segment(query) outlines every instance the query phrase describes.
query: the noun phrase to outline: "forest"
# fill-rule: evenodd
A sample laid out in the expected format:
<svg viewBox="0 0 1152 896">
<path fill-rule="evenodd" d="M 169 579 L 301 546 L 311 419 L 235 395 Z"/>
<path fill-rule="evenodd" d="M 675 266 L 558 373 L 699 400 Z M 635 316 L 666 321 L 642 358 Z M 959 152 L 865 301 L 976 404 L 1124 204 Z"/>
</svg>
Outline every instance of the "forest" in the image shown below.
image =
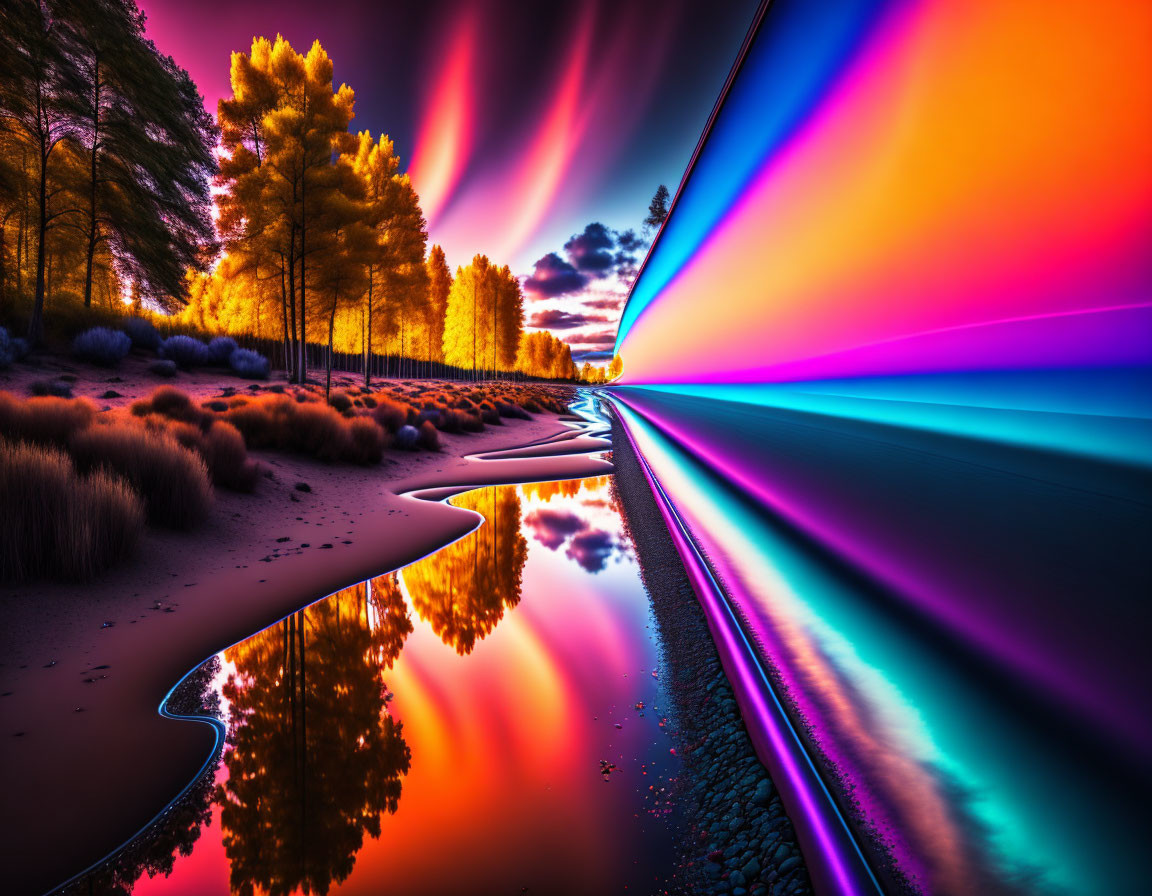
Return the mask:
<svg viewBox="0 0 1152 896">
<path fill-rule="evenodd" d="M 479 254 L 453 271 L 441 247 L 430 244 L 420 201 L 388 135 L 352 131 L 356 95 L 349 85 L 334 86 L 332 60 L 317 40 L 302 54 L 281 37 L 253 39 L 249 51 L 231 54 L 231 96 L 221 100 L 214 120 L 189 75 L 146 38 L 144 16 L 130 0 L 12 0 L 0 14 L 0 321 L 35 347 L 54 331 L 67 335 L 129 312 L 161 322 L 167 331 L 254 337 L 279 347 L 271 360 L 293 381 L 306 381 L 309 365 L 338 353 L 363 356 L 366 371 L 377 354 L 396 359 L 390 375 L 413 375 L 416 363 L 440 364 L 474 380 L 510 374 L 604 382 L 604 368 L 575 366 L 569 346 L 548 332 L 524 333 L 524 292 L 508 266 Z"/>
</svg>

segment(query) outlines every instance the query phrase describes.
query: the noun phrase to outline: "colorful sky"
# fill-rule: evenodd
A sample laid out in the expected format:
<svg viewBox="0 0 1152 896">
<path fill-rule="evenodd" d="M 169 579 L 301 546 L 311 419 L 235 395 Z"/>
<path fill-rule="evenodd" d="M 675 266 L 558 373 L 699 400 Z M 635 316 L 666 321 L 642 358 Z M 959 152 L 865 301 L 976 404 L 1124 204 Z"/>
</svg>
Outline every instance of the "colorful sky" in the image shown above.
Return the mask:
<svg viewBox="0 0 1152 896">
<path fill-rule="evenodd" d="M 625 379 L 631 382 L 787 382 L 857 376 L 1148 365 L 1152 353 L 1152 6 L 1120 0 L 1054 4 L 1040 0 L 902 3 L 885 0 L 831 0 L 823 4 L 775 0 L 631 296 L 619 334 Z"/>
<path fill-rule="evenodd" d="M 229 0 L 140 0 L 150 37 L 194 77 L 210 110 L 229 93 L 230 52 L 249 49 L 253 36 L 283 35 L 301 52 L 318 38 L 335 62 L 335 79 L 356 89 L 356 116 L 351 127 L 390 134 L 421 196 L 433 240 L 443 245 L 453 268 L 481 251 L 526 278 L 526 322 L 556 331 L 582 357 L 591 350 L 610 351 L 626 286 L 646 248 L 639 228 L 656 185 L 664 182 L 674 191 L 755 11 L 755 0 L 703 5 L 681 0 L 641 0 L 620 5 L 601 0 L 531 3 L 502 0 L 406 2 L 263 0 L 238 4 Z"/>
</svg>

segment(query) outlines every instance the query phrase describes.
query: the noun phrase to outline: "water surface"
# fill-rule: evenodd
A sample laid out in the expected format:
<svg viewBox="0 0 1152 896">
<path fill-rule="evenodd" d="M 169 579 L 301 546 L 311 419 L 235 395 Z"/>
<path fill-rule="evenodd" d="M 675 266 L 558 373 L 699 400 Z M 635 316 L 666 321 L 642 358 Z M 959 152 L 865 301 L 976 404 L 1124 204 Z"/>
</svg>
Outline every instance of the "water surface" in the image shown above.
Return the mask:
<svg viewBox="0 0 1152 896">
<path fill-rule="evenodd" d="M 200 834 L 167 874 L 143 875 L 131 891 L 138 894 L 291 893 L 575 893 L 652 891 L 670 869 L 678 819 L 667 797 L 677 764 L 661 714 L 658 648 L 649 625 L 649 606 L 607 477 L 476 489 L 451 500 L 483 518 L 477 531 L 406 568 L 338 592 L 220 654 L 211 689 L 218 693 L 228 734 L 209 804 L 199 808 Z"/>
</svg>

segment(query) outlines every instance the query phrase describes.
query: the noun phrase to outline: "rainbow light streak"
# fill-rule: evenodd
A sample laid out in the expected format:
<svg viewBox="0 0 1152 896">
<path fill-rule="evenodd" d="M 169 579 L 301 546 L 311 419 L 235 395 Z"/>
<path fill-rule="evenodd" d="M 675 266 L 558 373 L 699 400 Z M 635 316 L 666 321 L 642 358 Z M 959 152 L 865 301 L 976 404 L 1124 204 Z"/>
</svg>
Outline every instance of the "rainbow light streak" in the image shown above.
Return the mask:
<svg viewBox="0 0 1152 896">
<path fill-rule="evenodd" d="M 770 662 L 774 684 L 819 756 L 833 788 L 854 807 L 857 830 L 884 847 L 899 868 L 928 892 L 993 892 L 1021 879 L 1030 881 L 1030 892 L 1135 893 L 1144 875 L 1141 844 L 1148 825 L 1135 794 L 1148 788 L 1092 745 L 1086 748 L 1068 735 L 1081 724 L 1062 706 L 1055 726 L 1019 699 L 1008 676 L 986 673 L 921 620 L 890 611 L 869 586 L 774 515 L 765 513 L 718 471 L 712 444 L 670 438 L 665 417 L 653 418 L 668 405 L 649 404 L 645 392 L 630 393 L 616 405 L 629 433 L 667 497 L 708 558 L 750 640 Z M 754 705 L 742 703 L 750 728 L 757 724 Z M 806 824 L 796 803 L 789 807 L 798 826 Z M 1091 833 L 1084 831 L 1084 818 L 1096 819 Z M 806 854 L 811 868 L 822 856 Z"/>
<path fill-rule="evenodd" d="M 1152 39 L 1152 7 L 1122 2 L 1083 4 L 952 2 L 812 5 L 773 1 L 629 299 L 617 341 L 628 383 L 791 381 L 947 371 L 1149 366 L 1152 354 Z"/>
<path fill-rule="evenodd" d="M 627 433 L 645 476 L 656 497 L 658 507 L 692 583 L 721 656 L 725 671 L 741 698 L 743 717 L 761 758 L 770 769 L 794 820 L 809 863 L 808 867 L 819 892 L 850 895 L 882 892 L 831 796 L 805 750 L 724 596 L 690 539 L 690 535 L 640 453 L 630 428 Z"/>
<path fill-rule="evenodd" d="M 711 566 L 792 712 L 805 721 L 825 771 L 857 797 L 860 826 L 929 892 L 987 891 L 1024 878 L 1041 891 L 1130 892 L 1139 876 L 1138 841 L 1148 822 L 1131 814 L 1132 794 L 1151 790 L 1152 727 L 1143 706 L 1152 676 L 1148 663 L 1152 466 L 1152 6 L 1112 0 L 1094 4 L 933 0 L 921 3 L 771 0 L 750 40 L 630 295 L 616 340 L 625 373 L 613 390 L 624 421 Z M 1091 816 L 1103 830 L 1090 848 L 1082 842 L 1077 819 Z"/>
</svg>

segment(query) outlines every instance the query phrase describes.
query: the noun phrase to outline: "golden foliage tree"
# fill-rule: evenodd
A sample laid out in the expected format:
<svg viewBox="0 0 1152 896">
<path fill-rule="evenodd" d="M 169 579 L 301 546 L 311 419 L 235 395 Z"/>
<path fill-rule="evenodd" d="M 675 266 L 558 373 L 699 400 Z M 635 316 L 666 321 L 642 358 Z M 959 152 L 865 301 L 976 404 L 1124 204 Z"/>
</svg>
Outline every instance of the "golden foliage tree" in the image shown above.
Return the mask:
<svg viewBox="0 0 1152 896">
<path fill-rule="evenodd" d="M 233 53 L 231 71 L 232 97 L 219 102 L 218 117 L 225 156 L 220 165 L 219 225 L 228 252 L 250 256 L 253 276 L 279 276 L 281 288 L 281 315 L 287 362 L 298 378 L 307 378 L 306 346 L 311 331 L 323 325 L 324 315 L 311 313 L 308 305 L 309 265 L 314 256 L 332 252 L 331 209 L 341 203 L 337 195 L 349 182 L 334 159 L 354 148 L 354 138 L 347 132 L 354 113 L 354 92 L 345 84 L 333 90 L 333 63 L 317 40 L 305 56 L 297 52 L 279 35 L 274 42 L 256 37 L 249 54 Z"/>
<path fill-rule="evenodd" d="M 467 268 L 459 268 L 449 290 L 442 343 L 446 363 L 471 370 L 473 378 L 515 369 L 517 350 L 523 328 L 523 297 L 519 283 L 507 266 L 496 268 L 485 255 L 477 255 Z"/>
</svg>

